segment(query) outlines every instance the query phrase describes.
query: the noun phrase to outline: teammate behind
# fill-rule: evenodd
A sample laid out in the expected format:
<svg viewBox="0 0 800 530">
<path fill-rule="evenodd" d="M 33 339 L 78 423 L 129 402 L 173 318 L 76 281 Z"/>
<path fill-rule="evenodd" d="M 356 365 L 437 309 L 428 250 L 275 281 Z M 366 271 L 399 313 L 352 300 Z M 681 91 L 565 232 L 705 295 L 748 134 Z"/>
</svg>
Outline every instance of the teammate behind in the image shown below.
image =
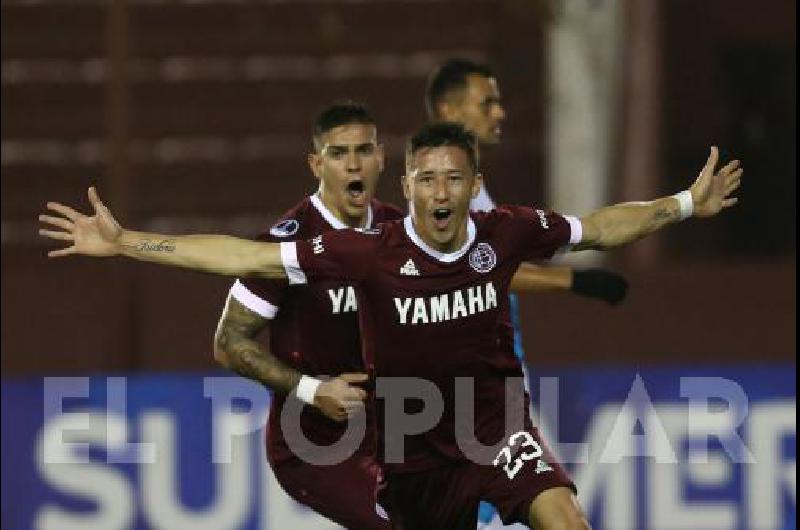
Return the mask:
<svg viewBox="0 0 800 530">
<path fill-rule="evenodd" d="M 299 381 L 297 394 L 311 404 L 316 400 L 316 378 L 328 374 L 342 374 L 341 379 L 355 383 L 365 371 L 362 359 L 355 288 L 347 281 L 333 280 L 291 289 L 286 279 L 240 278 L 232 285 L 214 341 L 215 357 L 226 367 L 270 387 L 275 387 L 275 374 L 292 370 L 303 375 Z M 384 163 L 384 152 L 378 141 L 375 121 L 365 106 L 350 101 L 325 107 L 316 119 L 312 130 L 313 150 L 308 156 L 308 164 L 319 185 L 316 193 L 304 198 L 280 218 L 277 223 L 259 237 L 260 241 L 275 242 L 310 239 L 328 231 L 349 228 L 371 229 L 381 222 L 402 218 L 400 209 L 372 198 Z M 370 406 L 366 408 L 366 435 L 352 455 L 335 464 L 315 465 L 310 454 L 293 449 L 283 431 L 280 421 L 287 396 L 277 392 L 272 401 L 267 427 L 266 447 L 268 460 L 279 483 L 292 498 L 346 528 L 369 530 L 390 528 L 388 521 L 376 513 L 374 494 L 378 468 L 376 460 L 374 415 Z M 300 428 L 307 439 L 320 447 L 314 450 L 317 457 L 324 455 L 330 445 L 341 439 L 347 427 L 340 415 L 325 415 L 326 409 L 306 407 L 302 412 Z M 268 347 L 258 342 L 257 337 L 267 327 L 269 331 Z"/>
</svg>

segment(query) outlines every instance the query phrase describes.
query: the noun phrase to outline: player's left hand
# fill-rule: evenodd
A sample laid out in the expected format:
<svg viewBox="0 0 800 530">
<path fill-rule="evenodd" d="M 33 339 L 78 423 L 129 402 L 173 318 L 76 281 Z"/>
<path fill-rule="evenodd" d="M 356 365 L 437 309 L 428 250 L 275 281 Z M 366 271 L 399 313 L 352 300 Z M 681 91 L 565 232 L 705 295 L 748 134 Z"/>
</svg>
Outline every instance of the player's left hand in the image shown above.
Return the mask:
<svg viewBox="0 0 800 530">
<path fill-rule="evenodd" d="M 719 159 L 719 153 L 716 146 L 712 146 L 710 156 L 695 182 L 690 187 L 693 203 L 693 215 L 699 217 L 709 217 L 715 215 L 724 209 L 735 205 L 739 199 L 730 196 L 740 185 L 743 171 L 738 160 L 734 160 L 725 165 L 722 169 L 715 173 L 715 169 Z"/>
</svg>

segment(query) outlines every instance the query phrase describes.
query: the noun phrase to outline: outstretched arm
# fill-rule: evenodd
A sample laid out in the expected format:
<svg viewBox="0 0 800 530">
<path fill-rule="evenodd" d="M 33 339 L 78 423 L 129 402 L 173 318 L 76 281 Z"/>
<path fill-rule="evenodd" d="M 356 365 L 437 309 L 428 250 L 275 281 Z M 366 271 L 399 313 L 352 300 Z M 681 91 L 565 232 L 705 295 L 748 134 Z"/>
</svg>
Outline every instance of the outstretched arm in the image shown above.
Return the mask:
<svg viewBox="0 0 800 530">
<path fill-rule="evenodd" d="M 214 349 L 215 357 L 220 364 L 242 376 L 261 383 L 282 394 L 294 393 L 297 397 L 316 407 L 326 416 L 337 421 L 342 421 L 363 407 L 366 391 L 350 384 L 366 381 L 366 374 L 342 374 L 334 379 L 323 381 L 302 374 L 271 354 L 256 338 L 267 325 L 269 320 L 250 310 L 229 295 L 217 328 L 214 340 Z"/>
<path fill-rule="evenodd" d="M 729 196 L 740 186 L 743 171 L 738 160 L 731 161 L 716 173 L 715 168 L 718 162 L 719 154 L 716 147 L 711 147 L 711 153 L 706 164 L 689 190 L 670 197 L 666 197 L 648 202 L 624 203 L 600 209 L 581 219 L 583 231 L 581 242 L 573 250 L 590 248 L 605 249 L 623 245 L 641 238 L 667 225 L 681 220 L 689 216 L 702 217 L 710 217 L 735 204 L 737 199 Z"/>
<path fill-rule="evenodd" d="M 543 267 L 529 263 L 523 262 L 513 277 L 510 286 L 511 290 L 517 292 L 537 292 L 553 290 L 567 290 L 584 297 L 603 300 L 612 305 L 620 303 L 627 295 L 628 283 L 624 277 L 616 272 L 601 268 L 593 268 L 582 270 L 575 270 L 569 267 L 557 266 Z"/>
<path fill-rule="evenodd" d="M 553 266 L 551 267 L 543 267 L 529 263 L 523 262 L 514 275 L 509 288 L 513 291 L 536 291 L 559 290 L 569 290 L 572 286 L 572 270 L 568 267 Z"/>
<path fill-rule="evenodd" d="M 40 234 L 51 239 L 68 242 L 70 246 L 47 253 L 49 257 L 60 257 L 72 255 L 103 256 L 126 256 L 137 260 L 225 275 L 285 278 L 285 271 L 282 264 L 279 244 L 250 241 L 222 235 L 197 235 L 177 236 L 131 231 L 123 229 L 100 199 L 93 186 L 88 192 L 89 200 L 94 210 L 94 215 L 90 216 L 82 214 L 67 206 L 50 201 L 46 207 L 60 216 L 40 215 L 38 220 L 50 226 L 39 230 Z"/>
</svg>

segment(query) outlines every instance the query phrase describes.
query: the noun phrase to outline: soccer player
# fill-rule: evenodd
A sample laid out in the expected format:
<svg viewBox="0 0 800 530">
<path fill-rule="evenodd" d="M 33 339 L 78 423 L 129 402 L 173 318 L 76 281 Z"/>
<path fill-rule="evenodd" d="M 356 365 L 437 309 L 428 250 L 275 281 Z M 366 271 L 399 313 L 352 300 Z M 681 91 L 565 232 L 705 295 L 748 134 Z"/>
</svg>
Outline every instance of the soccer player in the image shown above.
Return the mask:
<svg viewBox="0 0 800 530">
<path fill-rule="evenodd" d="M 241 278 L 232 285 L 215 337 L 215 357 L 225 367 L 276 390 L 267 425 L 267 456 L 278 481 L 291 497 L 345 527 L 363 529 L 388 528 L 388 523 L 376 513 L 373 493 L 376 480 L 375 430 L 372 413 L 367 416 L 367 435 L 353 455 L 338 464 L 326 466 L 313 465 L 302 455 L 294 454 L 284 436 L 280 420 L 285 401 L 292 389 L 297 388 L 296 395 L 316 406 L 303 412 L 301 427 L 306 438 L 323 447 L 340 440 L 348 426 L 339 422 L 347 413 L 343 406 L 329 411 L 319 395 L 313 397 L 305 392 L 307 376 L 342 374 L 343 382 L 355 384 L 364 371 L 358 327 L 356 295 L 353 285 L 341 280 L 290 288 L 286 280 Z M 318 115 L 313 128 L 313 152 L 308 155 L 309 168 L 320 183 L 316 193 L 303 199 L 257 239 L 274 242 L 310 239 L 327 231 L 348 228 L 372 229 L 382 222 L 403 217 L 401 210 L 372 198 L 384 162 L 374 120 L 365 106 L 348 102 L 329 106 Z M 269 326 L 269 349 L 258 342 L 257 337 Z M 525 287 L 534 286 L 539 276 L 525 278 Z M 542 288 L 552 287 L 544 277 Z"/>
<path fill-rule="evenodd" d="M 430 122 L 457 122 L 475 136 L 480 149 L 492 148 L 500 143 L 503 124 L 507 115 L 503 106 L 497 79 L 488 65 L 462 58 L 451 58 L 440 65 L 429 77 L 425 94 L 425 106 Z M 574 270 L 568 267 L 539 267 L 524 262 L 519 269 L 535 276 L 543 283 L 570 290 L 578 294 L 602 296 L 612 305 L 623 301 L 627 291 L 627 283 L 623 277 L 613 272 L 598 268 L 583 270 Z M 515 294 L 510 294 L 506 332 L 512 334 L 514 351 L 523 364 L 527 383 L 529 375 L 526 364 L 521 332 L 518 301 Z M 479 193 L 470 203 L 470 210 L 489 212 L 497 206 L 486 188 L 486 174 L 484 178 Z M 481 503 L 479 514 L 482 530 L 498 529 L 502 527 L 495 509 L 486 503 Z"/>
<path fill-rule="evenodd" d="M 737 202 L 729 196 L 739 187 L 742 171 L 737 160 L 715 172 L 719 152 L 713 148 L 706 164 L 689 190 L 649 202 L 625 203 L 601 209 L 579 219 L 532 208 L 509 206 L 486 213 L 469 214 L 469 200 L 478 194 L 481 180 L 472 136 L 453 123 L 426 127 L 409 140 L 403 190 L 413 207 L 411 215 L 369 231 L 344 230 L 329 231 L 308 241 L 262 243 L 215 235 L 172 236 L 123 230 L 92 188 L 88 194 L 95 213 L 89 217 L 56 202 L 47 206 L 62 217 L 43 215 L 41 221 L 60 230 L 40 229 L 42 236 L 69 242 L 67 247 L 47 253 L 51 258 L 79 254 L 95 256 L 126 256 L 140 260 L 222 274 L 287 279 L 298 286 L 341 278 L 357 285 L 362 342 L 367 368 L 379 378 L 404 377 L 422 378 L 434 384 L 443 397 L 443 415 L 430 429 L 406 437 L 404 459 L 383 463 L 388 480 L 382 498 L 396 528 L 475 528 L 479 500 L 486 500 L 497 506 L 505 522 L 522 522 L 539 529 L 588 528 L 573 493 L 574 487 L 544 446 L 526 413 L 508 428 L 504 420 L 506 383 L 521 385 L 519 359 L 497 343 L 497 325 L 513 274 L 522 260 L 550 256 L 559 248 L 610 248 L 623 245 L 689 216 L 710 217 Z M 469 460 L 457 435 L 456 376 L 472 377 L 474 385 L 476 440 L 502 448 L 493 459 Z"/>
<path fill-rule="evenodd" d="M 313 393 L 312 377 L 341 374 L 340 378 L 352 385 L 365 378 L 357 316 L 356 294 L 352 283 L 340 279 L 291 288 L 285 279 L 239 278 L 232 286 L 214 339 L 215 356 L 223 366 L 275 389 L 268 421 L 266 443 L 268 460 L 279 483 L 291 497 L 346 528 L 370 530 L 391 528 L 388 521 L 377 514 L 374 494 L 378 465 L 376 461 L 374 415 L 368 405 L 366 435 L 352 455 L 338 463 L 324 466 L 310 463 L 309 454 L 295 454 L 281 427 L 281 415 L 290 391 L 311 405 L 319 401 L 319 388 Z M 347 228 L 371 229 L 383 222 L 400 218 L 404 215 L 398 208 L 372 198 L 384 163 L 384 152 L 378 141 L 375 121 L 365 106 L 349 102 L 328 106 L 318 115 L 312 128 L 313 151 L 308 156 L 309 167 L 319 183 L 316 193 L 302 199 L 257 239 L 263 241 L 278 242 L 313 238 L 325 232 Z M 341 408 L 330 413 L 318 405 L 303 409 L 300 427 L 305 437 L 318 446 L 321 455 L 344 435 L 347 425 L 341 422 L 347 411 Z M 269 327 L 269 348 L 257 342 L 257 335 Z"/>
</svg>

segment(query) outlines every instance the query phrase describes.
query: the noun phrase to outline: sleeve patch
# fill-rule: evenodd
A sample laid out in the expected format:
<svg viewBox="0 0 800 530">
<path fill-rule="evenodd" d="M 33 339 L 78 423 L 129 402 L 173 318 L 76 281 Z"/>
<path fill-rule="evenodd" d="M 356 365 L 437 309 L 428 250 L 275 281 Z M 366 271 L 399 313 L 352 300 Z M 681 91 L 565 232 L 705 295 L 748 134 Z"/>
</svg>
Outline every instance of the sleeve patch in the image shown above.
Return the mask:
<svg viewBox="0 0 800 530">
<path fill-rule="evenodd" d="M 294 235 L 298 232 L 300 225 L 298 221 L 294 219 L 288 219 L 277 222 L 269 231 L 272 236 L 279 237 L 289 237 Z"/>
</svg>

